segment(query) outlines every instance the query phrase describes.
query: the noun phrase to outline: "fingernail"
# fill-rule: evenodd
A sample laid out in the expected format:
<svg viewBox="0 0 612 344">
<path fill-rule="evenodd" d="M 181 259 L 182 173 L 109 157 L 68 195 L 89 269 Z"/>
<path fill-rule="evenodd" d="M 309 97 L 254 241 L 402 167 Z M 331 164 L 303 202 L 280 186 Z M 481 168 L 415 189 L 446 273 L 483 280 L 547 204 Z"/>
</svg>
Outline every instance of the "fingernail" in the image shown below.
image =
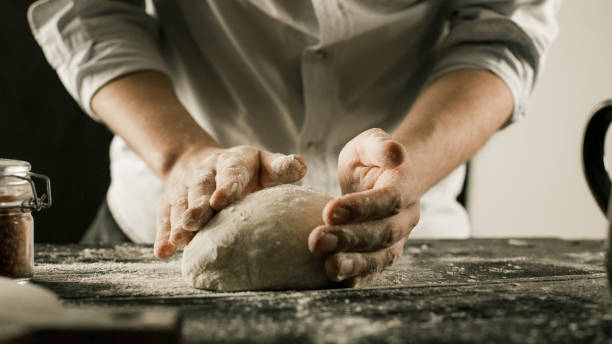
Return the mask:
<svg viewBox="0 0 612 344">
<path fill-rule="evenodd" d="M 349 220 L 350 216 L 350 211 L 346 208 L 341 206 L 335 208 L 333 213 L 332 214 L 332 219 L 335 224 L 340 224 L 344 223 Z"/>
<path fill-rule="evenodd" d="M 328 233 L 329 234 L 322 235 L 324 236 L 319 239 L 319 244 L 318 251 L 321 253 L 330 253 L 336 250 L 338 245 L 338 238 L 336 235 Z"/>
<path fill-rule="evenodd" d="M 352 259 L 346 258 L 341 260 L 338 272 L 338 277 L 339 279 L 343 279 L 350 276 L 352 273 L 353 267 L 353 263 Z"/>
</svg>

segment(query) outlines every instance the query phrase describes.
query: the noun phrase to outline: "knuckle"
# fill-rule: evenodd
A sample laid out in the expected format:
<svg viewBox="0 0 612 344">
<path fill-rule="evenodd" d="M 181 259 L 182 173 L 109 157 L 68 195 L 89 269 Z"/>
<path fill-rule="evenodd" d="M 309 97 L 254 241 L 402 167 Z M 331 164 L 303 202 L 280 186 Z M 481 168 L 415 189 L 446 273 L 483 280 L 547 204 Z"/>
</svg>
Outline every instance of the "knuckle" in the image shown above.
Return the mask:
<svg viewBox="0 0 612 344">
<path fill-rule="evenodd" d="M 399 256 L 393 248 L 389 248 L 391 249 L 384 250 L 383 257 L 383 267 L 387 267 L 392 265 Z"/>
<path fill-rule="evenodd" d="M 377 211 L 383 214 L 388 216 L 398 214 L 402 208 L 402 204 L 401 195 L 395 190 L 387 189 L 381 193 L 380 201 L 376 204 Z"/>
<path fill-rule="evenodd" d="M 231 174 L 238 176 L 247 175 L 249 171 L 249 169 L 244 165 L 241 164 L 239 165 L 232 166 L 228 169 Z"/>
<path fill-rule="evenodd" d="M 357 236 L 354 233 L 354 243 L 353 247 L 358 250 L 363 251 L 370 251 L 374 249 L 379 245 L 379 241 L 377 237 L 379 234 L 376 228 L 370 224 L 366 223 L 358 224 Z"/>
<path fill-rule="evenodd" d="M 178 243 L 184 236 L 184 234 L 186 231 L 180 226 L 174 226 L 174 224 L 172 228 L 170 231 L 170 241 L 174 244 Z"/>
<path fill-rule="evenodd" d="M 390 189 L 387 189 L 387 196 L 388 194 L 387 200 L 388 198 L 387 209 L 391 209 L 393 213 L 398 213 L 401 208 L 402 203 L 401 196 L 399 193 L 394 190 Z"/>
<path fill-rule="evenodd" d="M 251 176 L 246 168 L 242 169 L 237 169 L 227 170 L 222 174 L 217 174 L 215 185 L 220 189 L 231 188 L 234 183 L 237 188 L 242 188 L 246 187 L 249 183 Z"/>
<path fill-rule="evenodd" d="M 224 168 L 221 173 L 216 176 L 217 181 L 227 179 L 229 178 L 234 179 L 241 179 L 245 176 L 249 176 L 249 169 L 245 165 L 241 164 L 235 164 L 233 165 L 229 165 Z"/>
<path fill-rule="evenodd" d="M 375 219 L 397 214 L 401 208 L 401 201 L 398 193 L 388 189 L 378 193 L 361 198 L 358 202 L 354 202 L 352 209 L 354 209 L 355 213 L 361 218 Z"/>
<path fill-rule="evenodd" d="M 199 208 L 207 206 L 210 199 L 210 197 L 209 195 L 206 195 L 202 196 L 193 200 L 194 201 L 189 203 L 191 209 L 192 208 Z"/>
<path fill-rule="evenodd" d="M 213 182 L 215 178 L 215 174 L 210 170 L 206 170 L 202 171 L 195 176 L 196 181 L 200 182 L 201 183 L 203 182 L 208 183 Z"/>
<path fill-rule="evenodd" d="M 298 180 L 305 174 L 306 170 L 305 166 L 299 159 L 295 159 L 293 155 L 285 155 L 279 154 L 269 162 L 269 166 L 268 173 L 270 178 L 275 179 L 280 179 L 290 181 Z"/>
<path fill-rule="evenodd" d="M 157 221 L 158 227 L 158 231 L 170 228 L 170 218 L 166 216 L 160 216 Z"/>
<path fill-rule="evenodd" d="M 338 226 L 329 231 L 334 234 L 338 237 L 339 243 L 339 249 L 344 251 L 356 248 L 360 246 L 360 239 L 358 235 L 356 235 L 355 231 L 349 229 L 344 227 Z"/>
<path fill-rule="evenodd" d="M 171 205 L 173 207 L 185 207 L 187 204 L 187 200 L 184 198 L 186 197 L 177 197 L 172 200 Z"/>
<path fill-rule="evenodd" d="M 369 255 L 365 255 L 365 257 L 363 266 L 362 270 L 362 274 L 369 274 L 369 273 L 377 271 L 383 267 L 379 266 L 378 262 L 375 257 Z"/>
<path fill-rule="evenodd" d="M 386 222 L 383 228 L 383 235 L 382 246 L 387 247 L 396 242 L 402 237 L 402 231 L 401 227 L 397 224 L 393 222 Z"/>
<path fill-rule="evenodd" d="M 239 154 L 237 154 L 229 152 L 225 152 L 220 155 L 218 160 L 217 161 L 217 169 L 220 170 L 227 169 L 232 167 L 237 166 L 243 163 L 243 160 Z"/>
<path fill-rule="evenodd" d="M 204 173 L 196 175 L 195 177 L 190 183 L 188 187 L 189 189 L 200 188 L 205 187 L 203 188 L 208 188 L 215 185 L 215 175 L 211 172 L 207 173 Z"/>
</svg>

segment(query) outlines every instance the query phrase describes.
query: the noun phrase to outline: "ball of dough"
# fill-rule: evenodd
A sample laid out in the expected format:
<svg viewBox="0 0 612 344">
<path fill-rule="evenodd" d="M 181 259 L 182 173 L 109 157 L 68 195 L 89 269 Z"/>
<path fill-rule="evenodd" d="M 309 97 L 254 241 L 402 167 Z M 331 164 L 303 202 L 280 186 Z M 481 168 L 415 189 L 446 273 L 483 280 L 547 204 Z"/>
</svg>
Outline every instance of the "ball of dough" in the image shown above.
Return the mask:
<svg viewBox="0 0 612 344">
<path fill-rule="evenodd" d="M 215 215 L 204 228 L 200 230 L 183 252 L 182 269 L 183 277 L 196 288 L 220 291 L 300 289 L 318 289 L 332 286 L 325 273 L 323 259 L 315 256 L 308 250 L 308 236 L 313 229 L 322 223 L 322 209 L 331 198 L 308 187 L 289 185 L 280 185 L 253 193 L 227 207 Z"/>
</svg>

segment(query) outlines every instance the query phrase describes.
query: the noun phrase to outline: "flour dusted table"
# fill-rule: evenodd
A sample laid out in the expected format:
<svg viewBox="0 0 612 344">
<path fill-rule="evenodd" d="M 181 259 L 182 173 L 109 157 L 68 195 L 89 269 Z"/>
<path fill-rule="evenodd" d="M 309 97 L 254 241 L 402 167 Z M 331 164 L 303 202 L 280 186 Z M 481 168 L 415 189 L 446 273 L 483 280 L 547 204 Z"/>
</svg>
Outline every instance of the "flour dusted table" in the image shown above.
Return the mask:
<svg viewBox="0 0 612 344">
<path fill-rule="evenodd" d="M 127 244 L 114 246 L 52 245 L 37 245 L 34 283 L 50 289 L 58 295 L 67 306 L 78 307 L 123 308 L 127 310 L 175 310 L 180 316 L 180 340 L 184 343 L 208 342 L 215 343 L 457 343 L 531 343 L 612 342 L 612 304 L 603 265 L 602 241 L 565 241 L 554 239 L 472 239 L 474 240 L 410 241 L 401 259 L 375 282 L 363 288 L 304 291 L 218 293 L 193 289 L 180 278 L 180 254 L 168 261 L 155 260 L 150 246 Z"/>
</svg>

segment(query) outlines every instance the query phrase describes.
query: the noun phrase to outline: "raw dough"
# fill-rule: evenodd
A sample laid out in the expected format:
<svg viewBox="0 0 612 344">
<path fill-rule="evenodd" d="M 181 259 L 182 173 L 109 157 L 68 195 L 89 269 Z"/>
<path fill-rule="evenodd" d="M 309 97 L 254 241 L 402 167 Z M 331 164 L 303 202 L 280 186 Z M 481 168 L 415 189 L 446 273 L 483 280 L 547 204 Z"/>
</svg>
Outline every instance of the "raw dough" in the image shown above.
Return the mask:
<svg viewBox="0 0 612 344">
<path fill-rule="evenodd" d="M 331 198 L 308 187 L 289 185 L 281 185 L 256 192 L 220 211 L 193 239 L 183 252 L 182 269 L 183 277 L 196 288 L 224 291 L 294 289 L 312 289 L 329 287 L 333 284 L 326 277 L 323 259 L 312 255 L 308 249 L 308 236 L 313 229 L 322 223 L 322 209 Z"/>
</svg>

